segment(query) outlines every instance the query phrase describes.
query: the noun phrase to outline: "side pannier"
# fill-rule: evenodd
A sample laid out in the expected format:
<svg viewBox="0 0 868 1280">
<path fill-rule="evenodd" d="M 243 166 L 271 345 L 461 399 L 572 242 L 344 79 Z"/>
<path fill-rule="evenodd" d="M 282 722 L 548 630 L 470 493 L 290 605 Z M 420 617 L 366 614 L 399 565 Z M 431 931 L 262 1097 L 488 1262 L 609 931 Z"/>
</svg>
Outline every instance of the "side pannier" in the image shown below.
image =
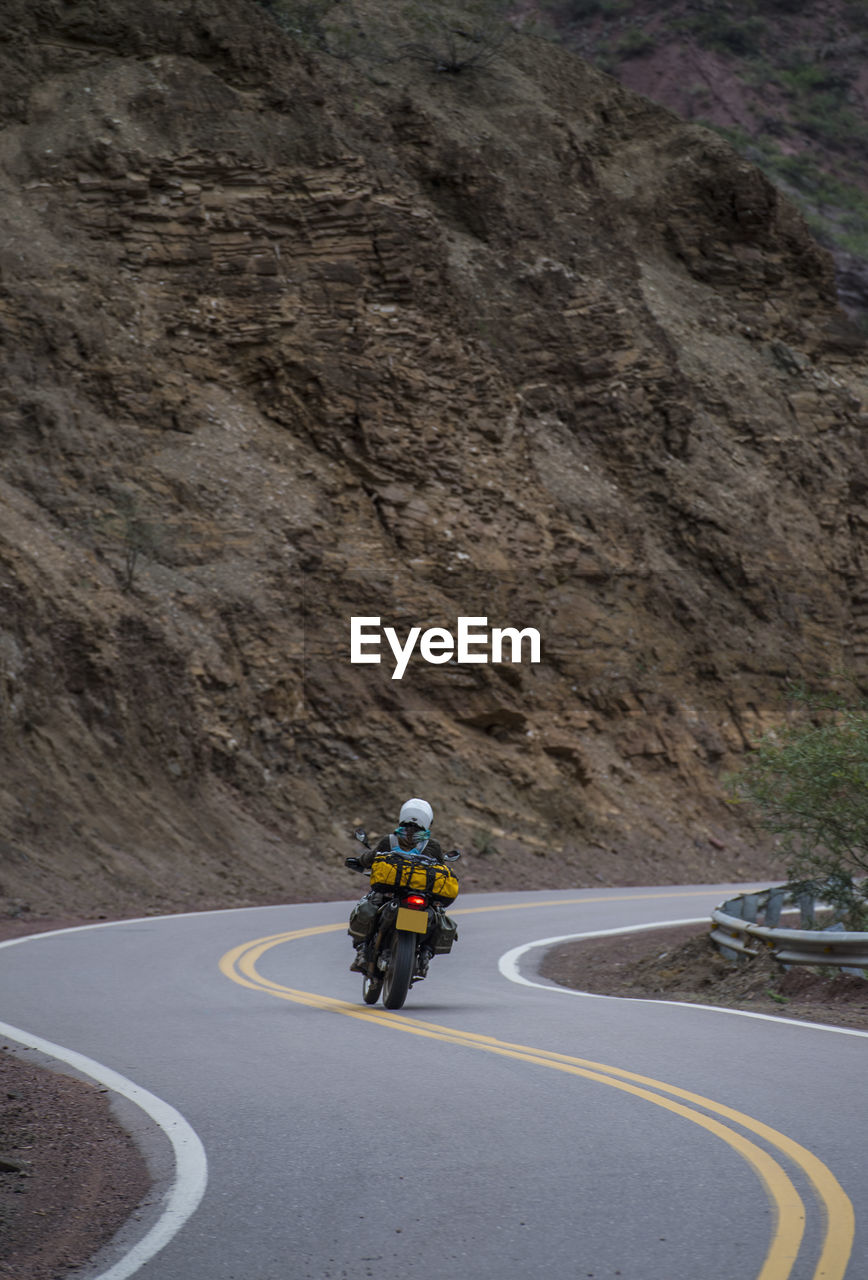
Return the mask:
<svg viewBox="0 0 868 1280">
<path fill-rule="evenodd" d="M 366 897 L 355 905 L 349 919 L 348 933 L 357 941 L 365 940 L 372 932 L 375 926 L 379 909 L 377 905 Z"/>
<path fill-rule="evenodd" d="M 457 923 L 442 910 L 438 909 L 436 917 L 436 927 L 428 934 L 435 954 L 446 954 L 450 952 L 453 944 L 457 939 L 458 933 Z"/>
</svg>

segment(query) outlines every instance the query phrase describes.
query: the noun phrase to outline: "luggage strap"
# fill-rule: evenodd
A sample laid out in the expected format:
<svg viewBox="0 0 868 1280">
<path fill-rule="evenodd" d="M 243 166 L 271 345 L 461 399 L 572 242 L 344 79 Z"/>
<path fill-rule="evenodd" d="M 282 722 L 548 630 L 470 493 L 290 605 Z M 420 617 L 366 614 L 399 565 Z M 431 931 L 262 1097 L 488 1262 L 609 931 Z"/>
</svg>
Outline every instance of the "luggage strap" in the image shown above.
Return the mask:
<svg viewBox="0 0 868 1280">
<path fill-rule="evenodd" d="M 448 875 L 448 870 L 440 864 L 431 860 L 429 856 L 414 856 L 413 851 L 404 851 L 393 848 L 388 853 L 384 852 L 377 855 L 397 866 L 397 882 L 396 887 L 411 887 L 400 883 L 404 880 L 404 868 L 407 864 L 412 868 L 424 869 L 426 880 L 426 890 L 429 894 L 434 895 L 434 885 L 437 875 L 442 871 Z"/>
</svg>

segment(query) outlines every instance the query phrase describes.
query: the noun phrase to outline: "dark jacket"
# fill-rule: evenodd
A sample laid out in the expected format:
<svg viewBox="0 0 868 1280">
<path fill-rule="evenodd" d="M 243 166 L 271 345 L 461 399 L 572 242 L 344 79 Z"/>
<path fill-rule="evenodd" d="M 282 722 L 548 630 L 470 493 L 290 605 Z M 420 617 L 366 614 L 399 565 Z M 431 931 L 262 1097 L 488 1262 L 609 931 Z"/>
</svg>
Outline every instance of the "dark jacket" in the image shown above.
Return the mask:
<svg viewBox="0 0 868 1280">
<path fill-rule="evenodd" d="M 391 848 L 390 836 L 386 835 L 379 842 L 373 850 L 366 849 L 361 852 L 360 859 L 362 866 L 369 869 L 372 865 L 374 858 L 378 853 L 389 852 Z M 443 856 L 441 845 L 435 840 L 429 839 L 423 851 L 426 856 L 442 862 Z M 413 850 L 398 850 L 408 856 L 412 855 Z"/>
</svg>

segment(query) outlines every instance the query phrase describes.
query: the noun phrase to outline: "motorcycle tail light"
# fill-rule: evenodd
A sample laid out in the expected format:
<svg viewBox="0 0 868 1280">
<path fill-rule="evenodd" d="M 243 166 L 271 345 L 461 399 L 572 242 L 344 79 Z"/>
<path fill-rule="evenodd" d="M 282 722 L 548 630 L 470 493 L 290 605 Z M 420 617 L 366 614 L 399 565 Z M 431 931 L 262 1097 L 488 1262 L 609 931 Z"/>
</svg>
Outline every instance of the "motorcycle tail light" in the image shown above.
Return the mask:
<svg viewBox="0 0 868 1280">
<path fill-rule="evenodd" d="M 426 907 L 426 900 L 422 895 L 408 895 L 404 900 L 404 905 L 410 908 L 418 909 Z"/>
</svg>

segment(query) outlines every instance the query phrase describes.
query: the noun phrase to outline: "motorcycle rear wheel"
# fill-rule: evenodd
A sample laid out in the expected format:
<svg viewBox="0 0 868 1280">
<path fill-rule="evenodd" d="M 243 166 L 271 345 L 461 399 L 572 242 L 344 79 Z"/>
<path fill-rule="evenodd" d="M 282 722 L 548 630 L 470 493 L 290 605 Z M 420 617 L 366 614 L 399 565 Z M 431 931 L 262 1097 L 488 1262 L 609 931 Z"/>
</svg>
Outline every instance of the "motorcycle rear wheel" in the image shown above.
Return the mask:
<svg viewBox="0 0 868 1280">
<path fill-rule="evenodd" d="M 378 974 L 373 977 L 366 976 L 363 981 L 363 999 L 366 1004 L 371 1005 L 375 1004 L 379 998 L 383 983 L 383 974 Z"/>
<path fill-rule="evenodd" d="M 416 934 L 400 931 L 394 934 L 390 963 L 385 975 L 383 987 L 383 1005 L 388 1009 L 400 1009 L 403 1005 L 409 989 L 415 962 Z"/>
</svg>

